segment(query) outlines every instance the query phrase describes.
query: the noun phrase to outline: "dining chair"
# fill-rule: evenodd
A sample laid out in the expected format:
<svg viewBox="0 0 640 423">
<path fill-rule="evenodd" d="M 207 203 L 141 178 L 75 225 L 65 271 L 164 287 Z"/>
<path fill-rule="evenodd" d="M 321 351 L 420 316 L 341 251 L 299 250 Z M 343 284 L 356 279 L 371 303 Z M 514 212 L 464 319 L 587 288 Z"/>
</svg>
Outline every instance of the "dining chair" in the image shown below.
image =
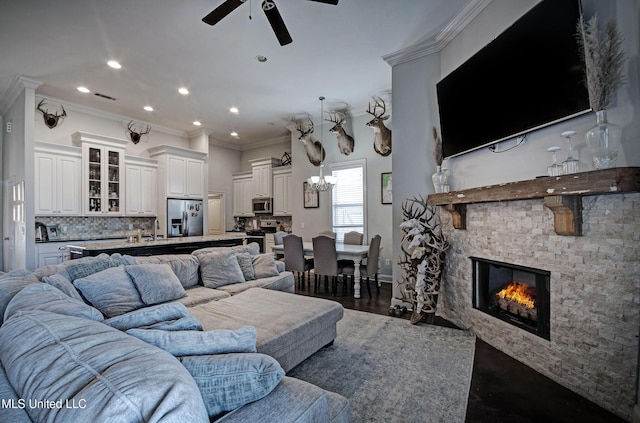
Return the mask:
<svg viewBox="0 0 640 423">
<path fill-rule="evenodd" d="M 325 293 L 328 289 L 328 278 L 331 277 L 332 283 L 332 291 L 335 296 L 337 284 L 337 278 L 339 274 L 339 269 L 336 248 L 335 239 L 325 235 L 322 235 L 312 238 L 313 245 L 314 265 L 314 289 L 317 294 L 318 288 L 321 277 L 324 276 L 325 288 Z"/>
<path fill-rule="evenodd" d="M 324 236 L 326 236 L 334 239 L 335 241 L 336 237 L 336 233 L 332 231 L 328 230 L 327 230 L 319 232 L 319 235 Z"/>
<path fill-rule="evenodd" d="M 344 244 L 355 245 L 362 245 L 363 239 L 363 234 L 356 231 L 349 231 L 351 232 L 347 232 L 344 236 Z"/>
<path fill-rule="evenodd" d="M 304 273 L 306 272 L 310 284 L 310 270 L 314 268 L 314 258 L 305 258 L 302 238 L 294 234 L 290 234 L 283 237 L 284 256 L 285 266 L 285 270 L 295 272 L 297 272 L 298 279 L 298 283 L 301 289 L 304 289 L 305 285 L 305 277 Z"/>
<path fill-rule="evenodd" d="M 360 265 L 360 283 L 366 278 L 368 294 L 371 298 L 370 278 L 374 277 L 377 293 L 380 293 L 378 277 L 378 262 L 380 250 L 381 236 L 376 234 L 370 241 L 366 263 Z M 352 281 L 355 274 L 355 266 L 353 262 L 341 261 L 340 264 L 340 271 L 341 275 L 352 276 Z"/>
<path fill-rule="evenodd" d="M 283 231 L 280 231 L 273 233 L 274 245 L 283 245 L 283 239 L 287 234 L 288 233 Z M 274 255 L 277 260 L 279 260 L 284 259 L 284 255 L 282 253 L 278 253 Z"/>
</svg>

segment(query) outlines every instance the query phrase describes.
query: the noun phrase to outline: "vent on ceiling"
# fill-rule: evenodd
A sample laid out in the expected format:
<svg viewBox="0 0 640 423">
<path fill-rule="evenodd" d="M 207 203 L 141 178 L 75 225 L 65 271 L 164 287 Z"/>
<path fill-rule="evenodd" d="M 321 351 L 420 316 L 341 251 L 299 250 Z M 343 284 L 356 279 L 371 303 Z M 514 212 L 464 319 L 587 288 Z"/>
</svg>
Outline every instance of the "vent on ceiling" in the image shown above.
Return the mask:
<svg viewBox="0 0 640 423">
<path fill-rule="evenodd" d="M 115 101 L 116 99 L 116 98 L 103 94 L 99 93 L 95 93 L 94 95 L 100 97 L 111 100 Z"/>
</svg>

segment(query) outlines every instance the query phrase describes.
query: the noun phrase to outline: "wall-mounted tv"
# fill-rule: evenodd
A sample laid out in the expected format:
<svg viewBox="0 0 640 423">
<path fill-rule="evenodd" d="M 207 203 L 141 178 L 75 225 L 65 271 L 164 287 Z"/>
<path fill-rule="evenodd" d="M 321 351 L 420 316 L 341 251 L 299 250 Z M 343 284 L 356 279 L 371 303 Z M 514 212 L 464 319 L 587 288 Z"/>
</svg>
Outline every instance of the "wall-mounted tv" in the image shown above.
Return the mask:
<svg viewBox="0 0 640 423">
<path fill-rule="evenodd" d="M 511 138 L 589 111 L 588 93 L 584 83 L 584 65 L 580 58 L 576 35 L 576 27 L 580 12 L 580 0 L 544 0 L 529 11 L 490 43 L 436 84 L 444 157 L 451 157 Z"/>
</svg>

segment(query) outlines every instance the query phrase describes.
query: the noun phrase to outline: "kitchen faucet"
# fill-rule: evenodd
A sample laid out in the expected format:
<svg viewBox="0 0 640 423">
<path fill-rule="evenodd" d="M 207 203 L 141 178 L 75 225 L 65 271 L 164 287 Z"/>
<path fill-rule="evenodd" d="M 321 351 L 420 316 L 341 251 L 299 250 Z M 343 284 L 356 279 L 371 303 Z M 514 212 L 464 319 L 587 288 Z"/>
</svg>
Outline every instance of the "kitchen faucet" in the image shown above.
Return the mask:
<svg viewBox="0 0 640 423">
<path fill-rule="evenodd" d="M 158 219 L 156 219 L 154 220 L 154 224 L 153 237 L 154 241 L 157 241 L 157 229 L 159 229 L 159 223 Z"/>
</svg>

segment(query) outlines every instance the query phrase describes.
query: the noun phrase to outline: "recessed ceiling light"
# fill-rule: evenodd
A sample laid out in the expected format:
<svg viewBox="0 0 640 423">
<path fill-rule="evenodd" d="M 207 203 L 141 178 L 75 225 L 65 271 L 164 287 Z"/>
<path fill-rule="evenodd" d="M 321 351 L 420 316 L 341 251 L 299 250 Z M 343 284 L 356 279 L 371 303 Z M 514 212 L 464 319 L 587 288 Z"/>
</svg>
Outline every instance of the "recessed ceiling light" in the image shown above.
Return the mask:
<svg viewBox="0 0 640 423">
<path fill-rule="evenodd" d="M 230 135 L 233 137 L 238 137 L 238 133 L 234 131 L 235 132 L 231 132 Z"/>
<path fill-rule="evenodd" d="M 231 107 L 229 110 L 230 112 L 234 114 L 238 114 L 239 113 L 239 109 L 236 107 Z"/>
<path fill-rule="evenodd" d="M 77 90 L 83 93 L 90 93 L 90 90 L 86 87 L 82 86 L 78 86 L 80 87 L 77 87 Z"/>
<path fill-rule="evenodd" d="M 121 64 L 114 60 L 111 60 L 107 62 L 108 66 L 109 66 L 114 69 L 121 69 Z"/>
<path fill-rule="evenodd" d="M 193 125 L 197 126 L 201 126 L 202 125 L 201 122 L 196 120 L 196 121 L 193 122 Z"/>
<path fill-rule="evenodd" d="M 178 89 L 178 92 L 183 95 L 187 95 L 189 94 L 189 90 L 186 88 L 182 87 Z"/>
<path fill-rule="evenodd" d="M 153 107 L 149 106 L 144 106 L 144 110 L 148 111 L 152 111 L 154 110 Z"/>
<path fill-rule="evenodd" d="M 261 55 L 257 55 L 256 58 L 256 60 L 262 63 L 266 62 L 267 60 L 267 58 L 266 57 Z"/>
</svg>

